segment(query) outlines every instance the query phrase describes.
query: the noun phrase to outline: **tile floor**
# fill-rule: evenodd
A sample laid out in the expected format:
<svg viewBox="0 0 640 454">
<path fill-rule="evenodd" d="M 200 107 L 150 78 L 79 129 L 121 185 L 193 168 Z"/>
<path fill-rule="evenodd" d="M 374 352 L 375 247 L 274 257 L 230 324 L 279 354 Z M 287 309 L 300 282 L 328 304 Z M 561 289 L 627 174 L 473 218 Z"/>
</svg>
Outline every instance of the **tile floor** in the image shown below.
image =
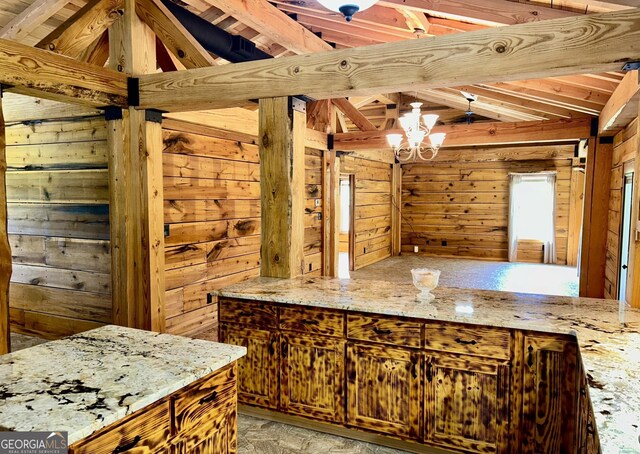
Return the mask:
<svg viewBox="0 0 640 454">
<path fill-rule="evenodd" d="M 576 268 L 559 265 L 499 262 L 432 257 L 427 257 L 410 254 L 390 258 L 350 273 L 351 279 L 369 279 L 408 283 L 412 282 L 410 270 L 414 268 L 427 267 L 441 270 L 439 285 L 448 287 L 469 288 L 569 296 L 578 296 L 579 280 Z"/>
</svg>

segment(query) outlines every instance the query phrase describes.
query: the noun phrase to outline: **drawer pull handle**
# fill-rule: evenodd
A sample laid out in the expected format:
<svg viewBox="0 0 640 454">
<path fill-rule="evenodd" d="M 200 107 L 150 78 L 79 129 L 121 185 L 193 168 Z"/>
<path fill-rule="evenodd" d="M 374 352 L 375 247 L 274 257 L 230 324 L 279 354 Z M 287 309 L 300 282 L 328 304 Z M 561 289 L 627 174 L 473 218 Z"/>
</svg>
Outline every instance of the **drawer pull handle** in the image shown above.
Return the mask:
<svg viewBox="0 0 640 454">
<path fill-rule="evenodd" d="M 455 342 L 464 345 L 476 345 L 478 341 L 474 340 L 467 341 L 456 337 Z"/>
<path fill-rule="evenodd" d="M 413 362 L 412 365 L 412 374 L 414 379 L 416 379 L 418 378 L 417 363 L 418 362 Z"/>
<path fill-rule="evenodd" d="M 241 311 L 240 310 L 239 315 L 245 317 L 249 317 L 253 315 L 251 312 L 245 311 Z"/>
<path fill-rule="evenodd" d="M 269 355 L 273 357 L 274 356 L 276 347 L 275 346 L 276 341 L 274 338 L 269 344 Z"/>
<path fill-rule="evenodd" d="M 387 329 L 383 329 L 376 327 L 374 327 L 373 330 L 376 334 L 381 335 L 389 335 L 393 332 L 391 330 Z"/>
<path fill-rule="evenodd" d="M 200 403 L 201 405 L 204 404 L 214 401 L 217 397 L 218 396 L 218 392 L 216 391 L 214 391 L 210 394 L 200 399 Z"/>
<path fill-rule="evenodd" d="M 319 322 L 316 320 L 302 320 L 301 323 L 305 325 L 318 325 Z"/>
<path fill-rule="evenodd" d="M 433 376 L 433 367 L 431 362 L 430 360 L 427 364 L 427 380 L 430 384 L 432 382 Z"/>
<path fill-rule="evenodd" d="M 531 344 L 528 347 L 528 362 L 527 360 L 528 365 L 530 368 L 533 367 L 533 351 L 534 349 Z"/>
<path fill-rule="evenodd" d="M 140 442 L 141 438 L 142 437 L 138 435 L 134 437 L 134 438 L 131 442 L 121 445 L 117 446 L 113 451 L 113 454 L 119 454 L 127 451 L 133 448 Z"/>
</svg>

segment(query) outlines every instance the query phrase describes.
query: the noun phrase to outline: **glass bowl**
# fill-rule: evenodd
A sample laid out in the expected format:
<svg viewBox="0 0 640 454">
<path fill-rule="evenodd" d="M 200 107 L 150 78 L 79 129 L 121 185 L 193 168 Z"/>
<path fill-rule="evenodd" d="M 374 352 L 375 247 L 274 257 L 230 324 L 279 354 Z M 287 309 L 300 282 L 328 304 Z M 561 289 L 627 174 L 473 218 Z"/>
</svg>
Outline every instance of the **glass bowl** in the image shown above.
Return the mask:
<svg viewBox="0 0 640 454">
<path fill-rule="evenodd" d="M 411 269 L 414 286 L 421 291 L 417 296 L 417 299 L 421 301 L 429 301 L 435 298 L 434 296 L 430 291 L 437 287 L 441 271 L 436 269 L 425 268 Z"/>
</svg>

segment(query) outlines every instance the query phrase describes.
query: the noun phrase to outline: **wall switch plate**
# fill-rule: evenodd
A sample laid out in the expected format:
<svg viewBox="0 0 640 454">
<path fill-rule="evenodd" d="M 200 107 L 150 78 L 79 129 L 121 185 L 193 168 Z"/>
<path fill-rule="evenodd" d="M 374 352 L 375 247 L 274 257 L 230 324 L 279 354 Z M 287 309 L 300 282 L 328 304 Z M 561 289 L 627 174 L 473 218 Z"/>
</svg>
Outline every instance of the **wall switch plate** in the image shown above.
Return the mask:
<svg viewBox="0 0 640 454">
<path fill-rule="evenodd" d="M 418 253 L 419 252 L 419 248 L 418 246 L 414 246 L 414 253 Z"/>
</svg>

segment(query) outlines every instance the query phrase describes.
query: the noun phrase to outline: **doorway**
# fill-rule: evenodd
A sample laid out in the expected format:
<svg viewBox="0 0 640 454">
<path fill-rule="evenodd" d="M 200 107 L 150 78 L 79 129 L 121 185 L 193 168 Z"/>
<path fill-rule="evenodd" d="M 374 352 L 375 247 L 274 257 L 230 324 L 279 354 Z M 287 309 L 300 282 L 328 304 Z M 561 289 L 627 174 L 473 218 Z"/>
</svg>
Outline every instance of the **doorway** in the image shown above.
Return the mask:
<svg viewBox="0 0 640 454">
<path fill-rule="evenodd" d="M 340 218 L 339 241 L 339 255 L 338 278 L 350 278 L 350 272 L 354 270 L 355 234 L 354 227 L 355 223 L 354 218 L 355 180 L 355 175 L 349 174 L 344 174 L 340 176 L 339 196 L 339 214 Z"/>
<path fill-rule="evenodd" d="M 620 300 L 628 301 L 627 294 L 628 272 L 628 268 L 630 245 L 632 225 L 632 210 L 634 173 L 632 169 L 633 163 L 625 165 L 625 169 L 622 196 L 623 197 L 622 204 L 621 234 L 620 239 L 620 268 L 618 273 L 619 277 L 618 298 Z"/>
</svg>

